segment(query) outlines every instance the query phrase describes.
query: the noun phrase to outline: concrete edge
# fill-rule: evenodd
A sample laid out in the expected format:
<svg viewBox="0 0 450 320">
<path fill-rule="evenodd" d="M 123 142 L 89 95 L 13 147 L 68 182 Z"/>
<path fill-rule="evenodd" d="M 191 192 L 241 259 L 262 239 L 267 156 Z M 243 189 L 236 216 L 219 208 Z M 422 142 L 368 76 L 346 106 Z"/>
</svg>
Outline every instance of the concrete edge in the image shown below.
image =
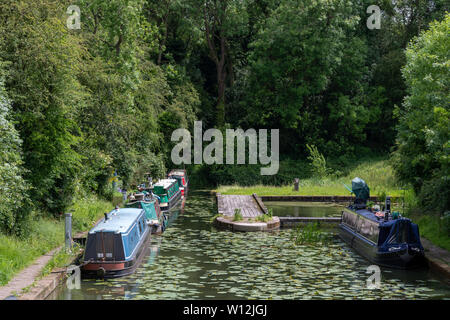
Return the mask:
<svg viewBox="0 0 450 320">
<path fill-rule="evenodd" d="M 55 268 L 49 274 L 38 280 L 34 282 L 29 291 L 25 293 L 18 296 L 18 300 L 45 300 L 66 278 L 66 268 Z M 77 259 L 83 254 L 83 250 L 72 259 L 70 264 L 74 264 Z M 54 255 L 64 249 L 62 246 Z"/>
<path fill-rule="evenodd" d="M 262 222 L 239 222 L 231 221 L 222 217 L 217 217 L 214 221 L 214 225 L 217 227 L 233 231 L 250 232 L 267 231 L 271 231 L 278 230 L 280 226 L 280 219 L 277 217 L 273 217 L 272 221 L 266 222 L 268 223 Z"/>
<path fill-rule="evenodd" d="M 34 287 L 28 292 L 18 297 L 19 300 L 45 300 L 60 284 L 65 277 L 65 272 L 59 272 L 57 273 L 51 273 L 40 280 L 36 283 Z"/>
<path fill-rule="evenodd" d="M 425 257 L 428 263 L 428 265 L 431 271 L 445 277 L 446 282 L 450 284 L 450 266 L 447 264 L 438 260 L 438 259 L 425 255 Z"/>
</svg>

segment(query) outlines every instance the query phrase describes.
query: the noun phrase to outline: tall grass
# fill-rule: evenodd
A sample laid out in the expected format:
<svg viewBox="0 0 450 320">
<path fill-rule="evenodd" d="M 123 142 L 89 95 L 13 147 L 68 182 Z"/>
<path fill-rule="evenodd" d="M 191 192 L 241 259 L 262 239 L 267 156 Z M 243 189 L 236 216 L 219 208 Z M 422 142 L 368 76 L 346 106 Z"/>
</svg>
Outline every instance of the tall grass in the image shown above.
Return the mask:
<svg viewBox="0 0 450 320">
<path fill-rule="evenodd" d="M 64 219 L 59 220 L 43 218 L 31 222 L 31 232 L 24 238 L 19 238 L 12 236 L 0 234 L 0 286 L 4 285 L 16 274 L 21 270 L 29 265 L 38 257 L 59 246 L 63 245 L 64 241 Z M 87 230 L 102 216 L 104 212 L 109 212 L 113 207 L 111 203 L 106 201 L 102 201 L 93 197 L 76 201 L 69 211 L 73 212 L 73 233 Z"/>
<path fill-rule="evenodd" d="M 0 234 L 0 285 L 6 284 L 17 272 L 26 267 L 35 259 L 61 244 L 64 240 L 64 223 L 61 221 L 54 221 L 42 218 L 31 223 L 31 232 L 25 239 L 21 239 L 14 236 L 9 236 Z"/>
<path fill-rule="evenodd" d="M 299 191 L 293 191 L 293 185 L 287 185 L 279 187 L 275 186 L 258 185 L 247 187 L 243 187 L 238 185 L 226 186 L 221 186 L 215 191 L 225 194 L 250 194 L 255 193 L 260 196 L 273 195 L 318 195 L 322 196 L 341 195 L 350 195 L 349 191 L 343 186 L 343 183 L 351 186 L 351 180 L 355 177 L 359 177 L 365 180 L 369 187 L 372 195 L 376 196 L 380 195 L 384 192 L 388 195 L 398 197 L 402 196 L 403 192 L 396 181 L 392 167 L 389 165 L 387 160 L 380 160 L 376 161 L 369 161 L 361 164 L 350 170 L 348 174 L 341 176 L 332 175 L 321 178 L 311 178 L 300 180 L 299 187 Z"/>
<path fill-rule="evenodd" d="M 73 212 L 73 232 L 84 231 L 92 227 L 97 220 L 102 217 L 105 212 L 110 212 L 113 208 L 113 203 L 92 197 L 90 198 L 84 199 L 76 202 L 70 209 L 71 212 Z"/>
</svg>

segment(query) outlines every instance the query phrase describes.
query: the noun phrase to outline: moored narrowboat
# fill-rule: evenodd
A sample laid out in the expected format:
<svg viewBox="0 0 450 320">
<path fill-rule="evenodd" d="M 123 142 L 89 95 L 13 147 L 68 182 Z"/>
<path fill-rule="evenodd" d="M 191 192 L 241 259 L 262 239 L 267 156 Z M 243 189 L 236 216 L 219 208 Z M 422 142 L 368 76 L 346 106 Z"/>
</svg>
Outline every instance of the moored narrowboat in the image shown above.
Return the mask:
<svg viewBox="0 0 450 320">
<path fill-rule="evenodd" d="M 175 179 L 163 179 L 154 184 L 153 193 L 158 196 L 161 210 L 164 211 L 169 210 L 175 206 L 179 202 L 181 198 L 181 191 L 179 188 L 178 181 Z"/>
<path fill-rule="evenodd" d="M 186 170 L 182 169 L 174 169 L 169 172 L 168 177 L 170 179 L 175 179 L 178 181 L 179 187 L 181 191 L 182 196 L 186 196 L 188 191 L 188 183 L 189 181 L 187 175 Z"/>
<path fill-rule="evenodd" d="M 146 222 L 145 210 L 136 208 L 122 208 L 113 210 L 108 214 L 94 227 L 89 231 L 87 239 L 83 262 L 81 269 L 85 277 L 91 277 L 112 278 L 132 274 L 141 261 L 145 250 L 148 246 L 151 232 L 149 227 Z"/>
<path fill-rule="evenodd" d="M 161 211 L 159 204 L 159 200 L 155 197 L 151 199 L 147 199 L 144 201 L 135 201 L 127 203 L 126 206 L 132 208 L 142 208 L 145 212 L 145 217 L 147 225 L 151 227 L 151 232 L 155 234 L 161 234 L 165 230 L 167 223 L 167 218 Z"/>
<path fill-rule="evenodd" d="M 396 214 L 391 214 L 390 209 L 390 198 L 387 197 L 384 211 L 378 211 L 374 212 L 368 209 L 366 203 L 369 198 L 370 191 L 366 183 L 361 178 L 356 178 L 352 180 L 352 191 L 356 196 L 356 200 L 342 211 L 341 222 L 339 225 L 339 231 L 340 237 L 359 253 L 374 264 L 387 267 L 405 269 L 420 267 L 425 265 L 424 250 L 421 244 L 418 226 L 409 219 L 400 216 Z"/>
</svg>

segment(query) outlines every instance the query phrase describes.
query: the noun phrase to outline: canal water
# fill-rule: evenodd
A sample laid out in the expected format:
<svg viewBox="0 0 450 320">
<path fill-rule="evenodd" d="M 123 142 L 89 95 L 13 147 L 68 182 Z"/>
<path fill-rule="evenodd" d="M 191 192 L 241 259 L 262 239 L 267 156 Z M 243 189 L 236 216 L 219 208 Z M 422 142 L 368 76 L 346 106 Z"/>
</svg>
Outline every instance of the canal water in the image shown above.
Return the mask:
<svg viewBox="0 0 450 320">
<path fill-rule="evenodd" d="M 276 216 L 284 217 L 288 216 L 293 217 L 340 217 L 342 209 L 342 205 L 331 203 L 309 202 L 283 201 L 265 201 L 264 204 L 267 208 L 273 210 L 273 215 Z"/>
<path fill-rule="evenodd" d="M 437 279 L 428 270 L 408 271 L 399 271 L 381 268 L 380 289 L 368 289 L 367 280 L 373 273 L 366 273 L 370 263 L 349 248 L 334 234 L 329 235 L 331 240 L 326 243 L 295 245 L 291 239 L 293 230 L 286 229 L 271 233 L 235 233 L 217 230 L 211 225 L 211 219 L 215 215 L 214 198 L 207 193 L 195 193 L 188 196 L 184 209 L 173 212 L 175 216 L 170 226 L 162 236 L 154 236 L 144 261 L 134 274 L 126 277 L 109 280 L 82 280 L 80 288 L 69 289 L 65 284 L 51 295 L 49 299 L 450 299 L 450 287 Z"/>
</svg>

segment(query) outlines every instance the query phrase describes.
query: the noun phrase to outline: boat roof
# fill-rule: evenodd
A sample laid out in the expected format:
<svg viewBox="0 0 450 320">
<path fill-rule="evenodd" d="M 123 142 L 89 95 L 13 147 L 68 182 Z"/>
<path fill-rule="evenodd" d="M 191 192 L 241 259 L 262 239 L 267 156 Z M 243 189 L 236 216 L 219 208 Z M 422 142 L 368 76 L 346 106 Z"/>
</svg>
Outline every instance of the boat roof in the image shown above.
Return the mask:
<svg viewBox="0 0 450 320">
<path fill-rule="evenodd" d="M 362 209 L 358 210 L 351 210 L 363 216 L 368 219 L 377 223 L 381 225 L 383 225 L 387 223 L 392 221 L 392 217 L 390 214 L 388 221 L 384 221 L 384 217 L 378 217 L 372 212 L 366 209 Z"/>
<path fill-rule="evenodd" d="M 169 173 L 169 177 L 171 175 L 183 176 L 187 175 L 186 174 L 185 170 L 179 169 L 173 169 L 175 170 L 171 170 Z"/>
<path fill-rule="evenodd" d="M 161 186 L 165 189 L 169 187 L 175 182 L 177 182 L 177 180 L 173 179 L 161 179 L 163 180 L 159 180 L 155 185 L 154 183 L 154 187 Z"/>
<path fill-rule="evenodd" d="M 134 223 L 143 211 L 143 209 L 137 208 L 120 208 L 117 213 L 116 210 L 112 210 L 108 215 L 108 219 L 106 222 L 104 217 L 95 227 L 91 229 L 89 233 L 104 232 L 112 232 L 125 233 Z"/>
</svg>

